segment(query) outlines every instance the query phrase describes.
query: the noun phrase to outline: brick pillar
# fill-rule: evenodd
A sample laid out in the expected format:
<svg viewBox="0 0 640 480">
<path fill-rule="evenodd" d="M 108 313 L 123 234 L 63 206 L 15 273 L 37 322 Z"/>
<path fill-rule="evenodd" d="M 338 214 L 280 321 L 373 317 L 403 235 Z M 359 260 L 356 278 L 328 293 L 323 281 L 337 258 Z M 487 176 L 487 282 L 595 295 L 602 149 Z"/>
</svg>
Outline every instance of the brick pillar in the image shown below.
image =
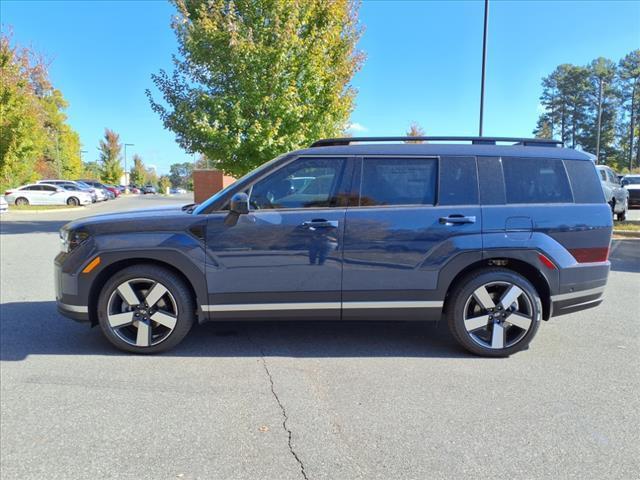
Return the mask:
<svg viewBox="0 0 640 480">
<path fill-rule="evenodd" d="M 225 175 L 220 171 L 213 169 L 197 169 L 193 171 L 194 203 L 202 203 L 214 194 L 234 182 L 236 178 Z"/>
</svg>

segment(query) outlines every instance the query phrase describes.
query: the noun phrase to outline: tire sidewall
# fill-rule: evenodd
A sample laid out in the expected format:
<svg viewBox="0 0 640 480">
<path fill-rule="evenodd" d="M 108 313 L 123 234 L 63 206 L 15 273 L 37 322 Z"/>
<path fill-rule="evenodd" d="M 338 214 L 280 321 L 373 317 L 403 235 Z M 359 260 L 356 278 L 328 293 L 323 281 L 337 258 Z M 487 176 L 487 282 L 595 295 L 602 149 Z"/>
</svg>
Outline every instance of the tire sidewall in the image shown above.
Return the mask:
<svg viewBox="0 0 640 480">
<path fill-rule="evenodd" d="M 136 265 L 124 269 L 112 276 L 105 284 L 100 292 L 97 304 L 97 316 L 102 331 L 106 338 L 115 346 L 124 351 L 141 354 L 150 354 L 157 353 L 171 349 L 181 342 L 193 325 L 195 318 L 195 303 L 189 289 L 181 279 L 174 273 L 164 268 L 153 265 Z M 126 281 L 136 278 L 147 278 L 161 283 L 168 289 L 175 299 L 177 310 L 177 320 L 175 328 L 168 337 L 159 344 L 148 347 L 138 347 L 130 345 L 116 335 L 109 325 L 107 316 L 108 300 L 119 285 Z"/>
<path fill-rule="evenodd" d="M 513 271 L 505 269 L 492 269 L 469 275 L 464 278 L 453 293 L 447 311 L 448 323 L 453 335 L 462 346 L 474 354 L 493 357 L 504 357 L 525 349 L 534 337 L 539 327 L 542 314 L 542 304 L 538 293 L 535 288 L 527 279 Z M 471 338 L 464 325 L 464 309 L 467 300 L 477 288 L 485 284 L 498 281 L 508 282 L 516 285 L 527 294 L 531 302 L 533 313 L 533 323 L 530 329 L 518 343 L 510 347 L 499 350 L 490 349 L 478 344 Z"/>
<path fill-rule="evenodd" d="M 74 197 L 70 197 L 67 201 L 67 205 L 72 206 L 78 206 L 79 204 L 79 200 Z"/>
<path fill-rule="evenodd" d="M 29 205 L 29 200 L 23 197 L 20 197 L 16 199 L 15 204 L 17 206 L 22 206 Z"/>
</svg>

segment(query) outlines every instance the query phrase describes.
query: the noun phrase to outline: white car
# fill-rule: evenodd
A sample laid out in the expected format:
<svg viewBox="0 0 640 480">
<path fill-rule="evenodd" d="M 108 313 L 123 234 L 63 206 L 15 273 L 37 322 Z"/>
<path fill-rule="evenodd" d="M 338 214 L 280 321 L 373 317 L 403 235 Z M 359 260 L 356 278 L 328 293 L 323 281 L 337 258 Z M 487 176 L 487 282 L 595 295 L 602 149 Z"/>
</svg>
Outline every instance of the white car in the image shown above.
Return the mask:
<svg viewBox="0 0 640 480">
<path fill-rule="evenodd" d="M 86 191 L 91 194 L 92 202 L 98 201 L 98 194 L 95 189 L 85 184 L 80 184 L 80 183 L 68 180 L 50 179 L 45 180 L 41 180 L 36 182 L 39 184 L 48 184 L 57 186 L 65 189 L 66 190 L 75 190 L 73 191 L 81 190 Z"/>
<path fill-rule="evenodd" d="M 4 197 L 2 196 L 0 196 L 0 214 L 5 213 L 8 211 L 8 204 Z"/>
<path fill-rule="evenodd" d="M 620 184 L 628 191 L 629 195 L 629 206 L 640 206 L 640 174 L 630 174 L 624 176 Z"/>
<path fill-rule="evenodd" d="M 49 184 L 30 184 L 5 192 L 5 198 L 10 204 L 21 205 L 67 205 L 72 206 L 87 205 L 92 203 L 91 193 L 84 191 L 69 191 L 57 186 Z"/>
</svg>

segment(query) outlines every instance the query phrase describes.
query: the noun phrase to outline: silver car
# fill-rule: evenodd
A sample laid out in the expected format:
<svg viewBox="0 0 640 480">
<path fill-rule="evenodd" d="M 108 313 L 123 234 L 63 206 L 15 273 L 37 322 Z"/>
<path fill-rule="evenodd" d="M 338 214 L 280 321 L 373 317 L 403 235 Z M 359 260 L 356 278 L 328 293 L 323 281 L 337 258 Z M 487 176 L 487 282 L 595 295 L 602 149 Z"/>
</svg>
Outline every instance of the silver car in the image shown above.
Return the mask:
<svg viewBox="0 0 640 480">
<path fill-rule="evenodd" d="M 616 216 L 617 220 L 621 221 L 625 220 L 629 202 L 629 193 L 621 184 L 615 172 L 607 166 L 603 165 L 597 165 L 596 167 L 600 176 L 601 183 L 605 198 L 611 207 L 612 211 Z"/>
<path fill-rule="evenodd" d="M 99 201 L 98 196 L 98 192 L 92 187 L 88 185 L 73 181 L 69 180 L 51 179 L 47 179 L 36 182 L 39 184 L 46 184 L 55 185 L 64 188 L 68 190 L 78 190 L 85 191 L 91 194 L 92 200 L 93 204 L 94 202 Z"/>
<path fill-rule="evenodd" d="M 5 197 L 8 203 L 20 206 L 29 205 L 65 205 L 74 206 L 87 205 L 92 203 L 91 194 L 84 191 L 69 191 L 56 185 L 40 183 L 41 184 L 31 184 L 7 191 Z"/>
</svg>

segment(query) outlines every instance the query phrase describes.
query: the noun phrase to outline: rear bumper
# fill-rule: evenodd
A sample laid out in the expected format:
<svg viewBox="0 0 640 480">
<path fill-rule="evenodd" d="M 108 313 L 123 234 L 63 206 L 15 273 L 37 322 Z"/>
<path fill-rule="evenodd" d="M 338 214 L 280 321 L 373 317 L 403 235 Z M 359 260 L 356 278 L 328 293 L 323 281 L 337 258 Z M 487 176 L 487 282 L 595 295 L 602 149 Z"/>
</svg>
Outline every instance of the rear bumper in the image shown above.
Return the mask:
<svg viewBox="0 0 640 480">
<path fill-rule="evenodd" d="M 555 295 L 551 296 L 551 300 L 552 316 L 559 316 L 595 307 L 602 303 L 605 289 L 604 284 L 603 286 L 587 290 L 576 291 L 568 293 Z"/>
<path fill-rule="evenodd" d="M 607 262 L 588 264 L 578 264 L 572 267 L 560 270 L 560 291 L 551 294 L 551 316 L 559 316 L 591 308 L 598 306 L 602 303 L 611 263 Z"/>
</svg>

